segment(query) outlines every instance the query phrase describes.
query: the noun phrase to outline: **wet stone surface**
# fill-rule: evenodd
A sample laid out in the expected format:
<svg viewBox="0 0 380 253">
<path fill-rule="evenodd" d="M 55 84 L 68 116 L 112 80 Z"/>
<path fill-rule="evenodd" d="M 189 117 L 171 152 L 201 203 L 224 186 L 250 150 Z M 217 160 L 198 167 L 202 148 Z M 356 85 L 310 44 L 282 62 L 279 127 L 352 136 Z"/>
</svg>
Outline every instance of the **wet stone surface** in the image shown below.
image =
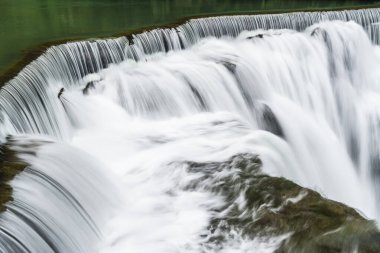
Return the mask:
<svg viewBox="0 0 380 253">
<path fill-rule="evenodd" d="M 293 252 L 322 252 L 326 253 L 333 252 L 350 252 L 358 249 L 359 252 L 380 252 L 380 234 L 374 222 L 366 219 L 359 214 L 356 210 L 345 205 L 325 198 L 315 191 L 304 188 L 284 178 L 271 177 L 261 172 L 261 161 L 257 156 L 243 154 L 232 157 L 229 161 L 217 163 L 197 163 L 189 162 L 187 168 L 189 172 L 202 174 L 203 176 L 193 181 L 188 188 L 194 189 L 201 189 L 213 192 L 224 197 L 226 204 L 219 210 L 215 210 L 215 216 L 210 222 L 208 229 L 210 233 L 206 236 L 206 244 L 219 245 L 220 250 L 232 231 L 238 231 L 245 239 L 264 238 L 285 235 L 289 235 L 281 244 L 276 253 Z"/>
</svg>

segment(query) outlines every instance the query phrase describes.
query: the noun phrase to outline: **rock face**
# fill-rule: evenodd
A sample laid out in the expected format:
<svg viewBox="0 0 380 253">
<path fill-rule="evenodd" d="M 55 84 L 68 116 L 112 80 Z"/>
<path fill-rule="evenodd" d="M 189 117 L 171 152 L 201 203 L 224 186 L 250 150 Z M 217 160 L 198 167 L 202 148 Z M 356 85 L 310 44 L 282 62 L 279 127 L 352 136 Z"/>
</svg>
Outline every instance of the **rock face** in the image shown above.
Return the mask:
<svg viewBox="0 0 380 253">
<path fill-rule="evenodd" d="M 24 170 L 27 165 L 21 161 L 16 157 L 16 153 L 11 148 L 11 144 L 8 143 L 0 146 L 0 212 L 6 211 L 5 203 L 12 200 L 12 189 L 9 183 L 18 173 Z"/>
<path fill-rule="evenodd" d="M 9 183 L 13 180 L 12 179 L 28 167 L 28 164 L 18 157 L 19 155 L 24 153 L 35 154 L 36 151 L 41 143 L 45 143 L 48 141 L 34 141 L 21 138 L 15 139 L 8 137 L 6 143 L 0 145 L 0 212 L 6 211 L 6 203 L 13 200 L 12 195 L 13 190 Z"/>
<path fill-rule="evenodd" d="M 281 253 L 314 253 L 363 252 L 367 253 L 380 252 L 380 234 L 374 222 L 365 219 L 355 210 L 343 204 L 323 198 L 319 193 L 302 187 L 284 178 L 271 177 L 260 172 L 261 162 L 257 156 L 243 154 L 232 157 L 229 161 L 218 163 L 188 163 L 187 171 L 204 174 L 202 178 L 195 179 L 190 187 L 196 189 L 206 189 L 224 197 L 226 204 L 222 209 L 216 211 L 216 215 L 210 222 L 209 229 L 210 233 L 207 237 L 207 243 L 219 244 L 221 248 L 227 236 L 231 231 L 239 231 L 244 238 L 265 238 L 284 235 L 288 234 L 287 239 L 283 240 L 276 252 Z"/>
<path fill-rule="evenodd" d="M 267 105 L 266 104 L 262 104 L 261 114 L 259 115 L 262 115 L 260 120 L 258 121 L 262 123 L 261 124 L 263 129 L 272 133 L 282 138 L 285 138 L 285 135 L 278 120 L 276 116 L 273 112 L 271 108 Z"/>
</svg>

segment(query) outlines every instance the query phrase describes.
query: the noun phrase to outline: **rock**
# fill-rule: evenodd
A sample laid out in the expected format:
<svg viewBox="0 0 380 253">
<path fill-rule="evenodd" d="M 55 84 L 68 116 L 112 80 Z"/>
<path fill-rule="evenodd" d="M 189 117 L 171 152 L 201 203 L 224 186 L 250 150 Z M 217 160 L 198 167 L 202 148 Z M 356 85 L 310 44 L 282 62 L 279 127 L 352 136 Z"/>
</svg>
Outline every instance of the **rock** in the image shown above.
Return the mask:
<svg viewBox="0 0 380 253">
<path fill-rule="evenodd" d="M 11 143 L 7 141 L 7 144 L 0 145 L 0 213 L 6 210 L 5 204 L 10 201 L 13 200 L 12 195 L 12 188 L 9 183 L 16 175 L 25 169 L 27 165 L 23 162 L 17 158 L 15 151 L 11 147 Z"/>
<path fill-rule="evenodd" d="M 260 172 L 261 162 L 257 156 L 246 154 L 242 154 L 233 157 L 226 162 L 212 163 L 188 163 L 188 172 L 193 173 L 199 173 L 203 175 L 190 184 L 191 189 L 205 189 L 225 198 L 226 204 L 222 208 L 215 210 L 216 214 L 211 220 L 208 228 L 210 232 L 206 239 L 206 243 L 222 246 L 228 238 L 225 238 L 233 231 L 237 231 L 246 239 L 262 238 L 268 238 L 287 235 L 287 239 L 283 240 L 275 253 L 327 253 L 350 252 L 356 249 L 364 253 L 380 252 L 380 234 L 374 222 L 366 219 L 359 214 L 356 210 L 341 203 L 324 198 L 317 192 L 300 186 L 284 178 L 272 177 Z M 245 204 L 243 207 L 236 201 L 244 195 Z"/>
<path fill-rule="evenodd" d="M 269 106 L 265 104 L 263 104 L 263 106 L 261 110 L 261 115 L 262 115 L 259 121 L 261 124 L 263 129 L 276 135 L 282 138 L 284 138 L 284 133 L 280 124 L 275 115 Z"/>
<path fill-rule="evenodd" d="M 8 136 L 5 144 L 0 145 L 0 212 L 6 211 L 6 203 L 13 200 L 12 195 L 13 190 L 9 183 L 20 173 L 26 169 L 28 165 L 27 163 L 20 159 L 18 155 L 24 153 L 35 155 L 36 153 L 36 148 L 43 143 L 49 143 L 49 141 L 43 140 L 30 140 L 27 136 L 25 140 L 23 137 L 12 138 Z"/>
<path fill-rule="evenodd" d="M 63 93 L 65 89 L 62 87 L 59 92 L 58 95 L 58 99 L 60 99 L 60 98 Z"/>
<path fill-rule="evenodd" d="M 247 37 L 247 39 L 249 39 L 260 38 L 260 39 L 264 38 L 264 34 L 258 34 L 256 35 Z"/>
<path fill-rule="evenodd" d="M 91 82 L 88 82 L 82 92 L 83 92 L 84 95 L 86 95 L 90 92 L 88 91 L 95 88 L 95 84 L 94 81 L 89 81 Z"/>
</svg>

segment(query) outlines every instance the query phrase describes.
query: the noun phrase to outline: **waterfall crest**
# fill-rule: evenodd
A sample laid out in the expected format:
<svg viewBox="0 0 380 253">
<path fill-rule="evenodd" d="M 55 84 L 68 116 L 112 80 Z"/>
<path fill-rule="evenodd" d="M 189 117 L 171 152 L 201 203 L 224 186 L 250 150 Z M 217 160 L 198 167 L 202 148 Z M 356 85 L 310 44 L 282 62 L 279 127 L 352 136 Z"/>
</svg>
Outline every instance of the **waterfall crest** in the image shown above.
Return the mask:
<svg viewBox="0 0 380 253">
<path fill-rule="evenodd" d="M 53 101 L 48 101 L 52 94 L 46 94 L 46 86 L 62 86 L 69 87 L 76 84 L 85 76 L 91 73 L 95 73 L 113 63 L 119 63 L 124 60 L 131 59 L 139 61 L 154 53 L 189 48 L 203 38 L 210 37 L 235 37 L 243 31 L 250 30 L 288 29 L 301 31 L 311 25 L 322 21 L 331 20 L 354 21 L 364 27 L 373 42 L 378 43 L 379 33 L 379 16 L 380 9 L 357 10 L 321 12 L 255 15 L 216 17 L 196 19 L 191 20 L 184 24 L 172 29 L 158 29 L 134 35 L 131 42 L 125 37 L 113 39 L 76 42 L 51 47 L 40 57 L 25 68 L 13 79 L 6 84 L 0 91 L 0 110 L 10 112 L 17 106 L 20 111 L 8 114 L 16 132 L 39 133 L 53 135 L 60 139 L 70 134 L 65 130 L 68 126 L 58 127 L 65 124 L 64 119 L 58 117 L 53 111 L 57 110 L 56 105 Z M 41 117 L 36 117 L 36 110 L 40 113 Z M 30 103 L 29 98 L 35 99 L 34 103 Z M 19 114 L 15 118 L 9 115 Z M 42 100 L 39 104 L 37 100 Z"/>
</svg>

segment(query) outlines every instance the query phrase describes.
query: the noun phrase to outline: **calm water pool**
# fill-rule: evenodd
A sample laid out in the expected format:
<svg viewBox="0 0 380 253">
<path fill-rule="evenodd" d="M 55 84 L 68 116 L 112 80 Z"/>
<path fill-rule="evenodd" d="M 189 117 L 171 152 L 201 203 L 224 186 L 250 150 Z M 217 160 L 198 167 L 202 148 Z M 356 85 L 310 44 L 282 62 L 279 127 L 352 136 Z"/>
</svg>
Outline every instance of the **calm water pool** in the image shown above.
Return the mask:
<svg viewBox="0 0 380 253">
<path fill-rule="evenodd" d="M 369 6 L 379 3 L 380 1 L 337 1 L 325 0 L 319 1 L 303 0 L 185 0 L 64 0 L 0 0 L 0 75 L 20 58 L 25 51 L 39 44 L 56 40 L 95 37 L 104 37 L 126 32 L 143 27 L 159 25 L 175 22 L 185 17 L 203 15 L 230 13 L 242 13 L 267 12 L 312 9 L 322 9 L 347 8 L 355 6 Z"/>
</svg>

